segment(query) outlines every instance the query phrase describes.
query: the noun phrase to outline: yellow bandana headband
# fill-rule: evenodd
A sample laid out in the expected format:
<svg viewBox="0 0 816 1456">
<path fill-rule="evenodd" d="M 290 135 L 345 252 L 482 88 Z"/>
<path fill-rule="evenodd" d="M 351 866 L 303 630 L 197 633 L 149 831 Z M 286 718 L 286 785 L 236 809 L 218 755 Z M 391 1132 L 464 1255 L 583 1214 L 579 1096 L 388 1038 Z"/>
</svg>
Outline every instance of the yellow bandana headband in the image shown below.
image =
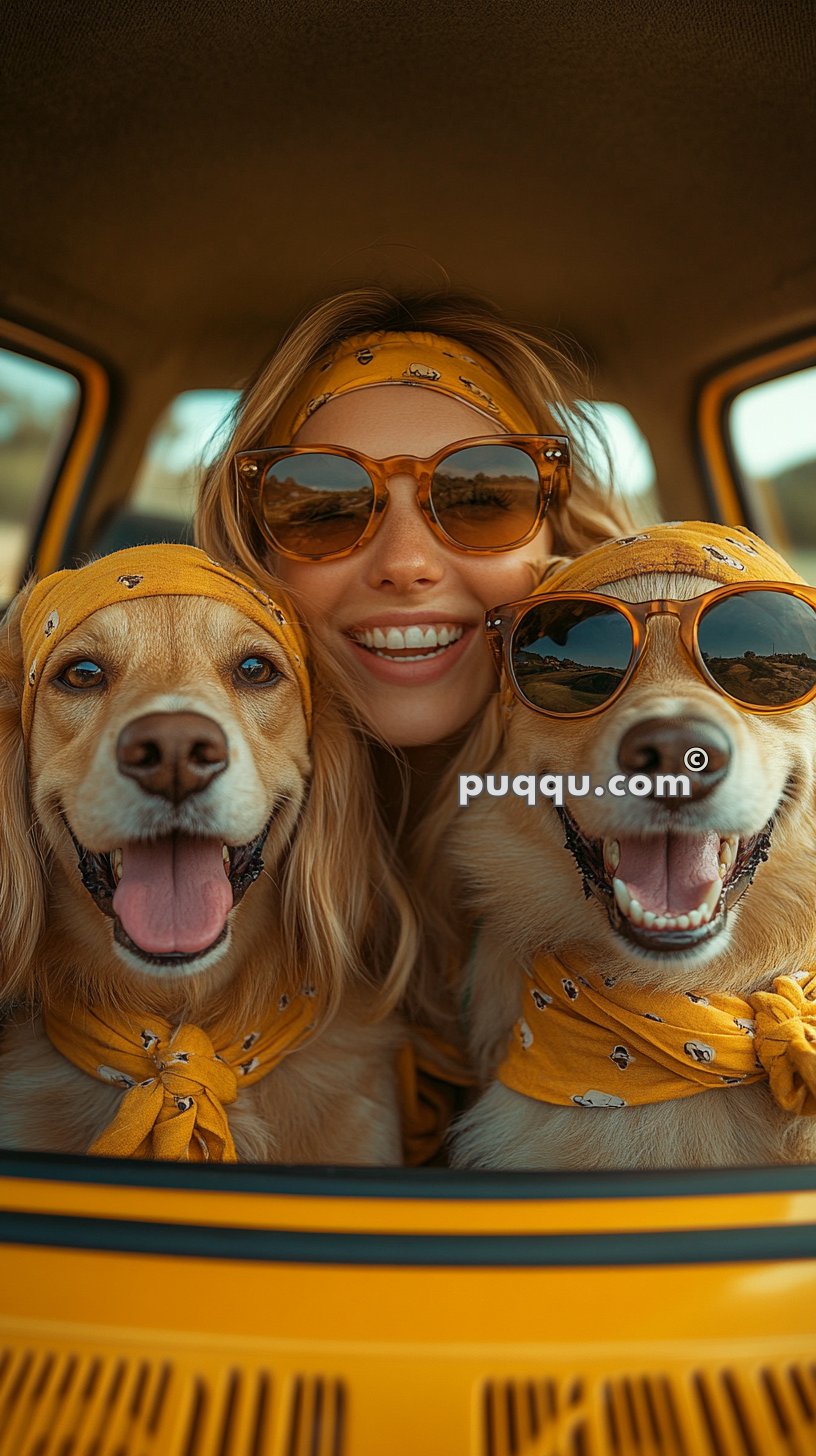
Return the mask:
<svg viewBox="0 0 816 1456">
<path fill-rule="evenodd" d="M 291 444 L 302 425 L 329 400 L 373 385 L 398 384 L 420 387 L 460 399 L 484 415 L 487 420 L 514 434 L 536 434 L 538 427 L 491 361 L 456 340 L 428 332 L 380 332 L 356 335 L 341 342 L 306 373 L 278 411 L 268 433 L 271 445 Z"/>
<path fill-rule="evenodd" d="M 791 1114 L 816 1116 L 816 967 L 774 979 L 772 991 L 754 993 L 744 998 L 696 989 L 681 993 L 641 986 L 596 972 L 587 956 L 571 949 L 568 959 L 543 953 L 536 957 L 499 1080 L 507 1087 L 543 1103 L 586 1108 L 619 1108 L 685 1098 L 704 1091 L 766 1080 L 778 1105 Z"/>
<path fill-rule="evenodd" d="M 693 521 L 655 525 L 631 535 L 603 543 L 548 576 L 539 589 L 542 593 L 562 591 L 591 591 L 602 585 L 609 585 L 629 577 L 651 573 L 683 573 L 708 578 L 722 584 L 732 584 L 742 580 L 772 580 L 801 583 L 802 579 L 781 556 L 745 527 Z"/>
<path fill-rule="evenodd" d="M 199 548 L 177 544 L 144 545 L 123 550 L 76 569 L 59 571 L 42 579 L 33 589 L 23 612 L 21 625 L 25 671 L 22 705 L 23 728 L 26 739 L 30 733 L 36 698 L 50 655 L 62 641 L 96 611 L 110 605 L 159 596 L 204 597 L 233 606 L 278 641 L 287 654 L 297 677 L 308 727 L 311 732 L 311 692 L 305 644 L 290 605 L 283 595 L 275 601 L 245 576 L 215 563 Z"/>
<path fill-rule="evenodd" d="M 50 1007 L 44 1014 L 45 1031 L 53 1045 L 69 1061 L 92 1078 L 122 1089 L 123 1095 L 114 1119 L 87 1149 L 91 1155 L 163 1160 L 236 1162 L 236 1153 L 225 1106 L 236 1102 L 242 1087 L 259 1081 L 308 1039 L 316 1027 L 318 1004 L 312 987 L 302 987 L 294 993 L 280 995 L 275 1009 L 259 1027 L 236 1034 L 234 1028 L 216 1027 L 208 1032 L 188 1023 L 176 1027 L 151 1013 L 142 1021 L 134 1017 L 77 1008 L 74 1002 Z"/>
</svg>

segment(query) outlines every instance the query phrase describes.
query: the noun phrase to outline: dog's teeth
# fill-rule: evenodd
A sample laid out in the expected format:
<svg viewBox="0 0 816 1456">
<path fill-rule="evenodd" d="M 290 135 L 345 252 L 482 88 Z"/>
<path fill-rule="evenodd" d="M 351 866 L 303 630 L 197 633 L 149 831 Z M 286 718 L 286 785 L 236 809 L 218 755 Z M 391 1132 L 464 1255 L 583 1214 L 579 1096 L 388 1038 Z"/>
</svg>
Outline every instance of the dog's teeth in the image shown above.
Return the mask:
<svg viewBox="0 0 816 1456">
<path fill-rule="evenodd" d="M 721 841 L 718 859 L 718 866 L 720 870 L 720 877 L 724 878 L 729 869 L 733 866 L 736 858 L 738 841 L 735 837 L 727 837 Z"/>
<path fill-rule="evenodd" d="M 637 899 L 631 898 L 629 908 L 629 918 L 637 925 L 643 925 L 644 913 L 641 904 Z"/>
<path fill-rule="evenodd" d="M 612 884 L 613 890 L 617 904 L 621 910 L 625 915 L 629 914 L 631 902 L 631 898 L 624 882 L 618 878 L 614 878 Z"/>
<path fill-rule="evenodd" d="M 722 886 L 715 880 L 711 885 L 703 903 L 708 913 L 705 919 L 709 919 L 714 912 L 720 897 Z"/>
<path fill-rule="evenodd" d="M 123 871 L 123 853 L 121 847 L 113 851 L 111 855 L 111 861 L 114 878 L 117 884 L 121 880 Z"/>
<path fill-rule="evenodd" d="M 230 868 L 230 860 L 229 851 L 227 845 L 223 843 L 222 848 L 222 858 L 226 874 L 229 878 Z"/>
<path fill-rule="evenodd" d="M 702 916 L 702 910 L 698 908 L 688 913 L 688 917 L 689 925 L 693 928 L 698 928 L 701 922 Z"/>
<path fill-rule="evenodd" d="M 660 917 L 665 919 L 665 928 L 672 930 L 676 929 L 678 924 L 676 916 L 668 915 L 664 917 Z"/>
<path fill-rule="evenodd" d="M 649 928 L 653 927 L 657 918 L 654 912 L 648 911 L 643 911 L 643 923 L 644 927 Z"/>
<path fill-rule="evenodd" d="M 607 870 L 614 872 L 619 865 L 621 856 L 619 842 L 615 840 L 605 840 L 603 848 L 604 862 Z"/>
<path fill-rule="evenodd" d="M 654 928 L 658 930 L 662 930 L 666 928 L 667 922 L 667 917 L 659 914 L 654 921 Z"/>
<path fill-rule="evenodd" d="M 682 914 L 677 917 L 676 923 L 678 928 L 685 930 L 689 928 L 690 924 L 690 915 Z"/>
</svg>

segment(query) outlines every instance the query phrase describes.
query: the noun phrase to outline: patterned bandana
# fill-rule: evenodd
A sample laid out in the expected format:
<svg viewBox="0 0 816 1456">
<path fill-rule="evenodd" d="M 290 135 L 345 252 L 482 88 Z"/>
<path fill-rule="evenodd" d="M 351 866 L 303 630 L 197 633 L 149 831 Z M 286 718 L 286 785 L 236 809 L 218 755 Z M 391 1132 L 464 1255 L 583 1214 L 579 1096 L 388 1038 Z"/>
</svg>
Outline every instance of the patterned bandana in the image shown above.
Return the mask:
<svg viewBox="0 0 816 1456">
<path fill-rule="evenodd" d="M 544 953 L 538 954 L 498 1080 L 512 1089 L 540 1102 L 587 1108 L 617 1108 L 676 1100 L 709 1090 L 766 1080 L 777 1103 L 788 1113 L 816 1116 L 816 968 L 774 978 L 773 990 L 739 997 L 698 990 L 680 993 L 632 985 L 624 979 L 599 974 L 588 957 L 571 948 L 568 960 Z"/>
<path fill-rule="evenodd" d="M 490 422 L 516 434 L 538 434 L 533 419 L 492 363 L 457 340 L 428 332 L 382 332 L 358 335 L 345 340 L 307 372 L 282 404 L 269 430 L 269 441 L 275 445 L 290 444 L 305 421 L 329 400 L 372 385 L 395 384 L 416 386 L 457 398 L 479 411 Z"/>
<path fill-rule="evenodd" d="M 276 1008 L 258 1029 L 235 1034 L 234 1028 L 217 1027 L 207 1032 L 188 1023 L 175 1027 L 153 1014 L 141 1021 L 131 1016 L 80 1009 L 72 1002 L 50 1008 L 44 1015 L 45 1030 L 52 1044 L 68 1061 L 93 1078 L 125 1090 L 114 1119 L 87 1149 L 91 1155 L 163 1160 L 236 1162 L 236 1152 L 224 1104 L 235 1103 L 242 1086 L 255 1084 L 308 1039 L 316 1024 L 319 1004 L 311 987 L 302 987 L 292 995 L 281 995 Z"/>
<path fill-rule="evenodd" d="M 274 601 L 246 576 L 217 564 L 198 548 L 176 544 L 160 544 L 129 548 L 104 557 L 78 569 L 59 571 L 42 579 L 33 590 L 24 609 L 21 626 L 26 677 L 23 690 L 22 713 L 24 736 L 29 739 L 36 697 L 48 659 L 59 643 L 97 610 L 110 605 L 159 596 L 203 597 L 230 604 L 269 634 L 284 648 L 295 672 L 300 689 L 308 728 L 311 733 L 311 693 L 305 644 L 291 607 L 284 596 Z"/>
<path fill-rule="evenodd" d="M 540 592 L 589 591 L 630 577 L 653 573 L 684 573 L 711 579 L 721 584 L 732 584 L 742 580 L 771 580 L 802 583 L 803 579 L 769 546 L 745 527 L 691 521 L 660 524 L 598 546 L 548 576 L 540 588 Z"/>
</svg>

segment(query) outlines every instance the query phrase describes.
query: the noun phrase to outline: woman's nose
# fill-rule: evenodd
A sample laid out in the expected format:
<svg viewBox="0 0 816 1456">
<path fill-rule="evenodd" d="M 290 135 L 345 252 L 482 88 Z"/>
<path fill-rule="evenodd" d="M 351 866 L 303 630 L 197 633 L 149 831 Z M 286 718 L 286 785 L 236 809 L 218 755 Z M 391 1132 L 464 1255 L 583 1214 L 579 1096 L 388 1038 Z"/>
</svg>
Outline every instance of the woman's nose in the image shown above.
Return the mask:
<svg viewBox="0 0 816 1456">
<path fill-rule="evenodd" d="M 376 534 L 366 550 L 369 584 L 377 588 L 389 586 L 403 592 L 436 584 L 445 572 L 445 546 L 433 534 L 418 506 L 416 481 L 408 477 L 395 477 L 388 482 L 389 499 Z"/>
</svg>

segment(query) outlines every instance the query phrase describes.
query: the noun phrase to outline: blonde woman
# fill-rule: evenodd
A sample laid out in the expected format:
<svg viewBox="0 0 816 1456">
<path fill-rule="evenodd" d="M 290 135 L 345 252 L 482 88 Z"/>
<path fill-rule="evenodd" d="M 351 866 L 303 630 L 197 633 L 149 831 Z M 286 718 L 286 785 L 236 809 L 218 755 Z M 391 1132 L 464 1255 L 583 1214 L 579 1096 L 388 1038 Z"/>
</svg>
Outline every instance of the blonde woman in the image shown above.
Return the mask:
<svg viewBox="0 0 816 1456">
<path fill-rule="evenodd" d="M 451 290 L 400 300 L 382 289 L 340 293 L 313 308 L 291 328 L 245 390 L 237 406 L 231 438 L 202 485 L 196 537 L 211 555 L 243 567 L 260 580 L 282 580 L 329 651 L 371 737 L 384 816 L 414 881 L 423 845 L 423 820 L 471 725 L 496 687 L 482 629 L 486 608 L 529 593 L 552 556 L 572 556 L 630 527 L 621 503 L 602 491 L 561 423 L 565 416 L 591 430 L 581 403 L 587 384 L 568 355 L 529 332 L 508 325 L 486 302 Z M 426 862 L 423 910 L 429 930 L 426 962 L 413 990 L 412 1015 L 455 1037 L 457 1014 L 445 971 L 468 941 L 463 921 L 450 903 L 435 903 Z M 427 1138 L 415 1141 L 414 1156 L 427 1152 L 434 1141 L 428 1113 Z"/>
</svg>

